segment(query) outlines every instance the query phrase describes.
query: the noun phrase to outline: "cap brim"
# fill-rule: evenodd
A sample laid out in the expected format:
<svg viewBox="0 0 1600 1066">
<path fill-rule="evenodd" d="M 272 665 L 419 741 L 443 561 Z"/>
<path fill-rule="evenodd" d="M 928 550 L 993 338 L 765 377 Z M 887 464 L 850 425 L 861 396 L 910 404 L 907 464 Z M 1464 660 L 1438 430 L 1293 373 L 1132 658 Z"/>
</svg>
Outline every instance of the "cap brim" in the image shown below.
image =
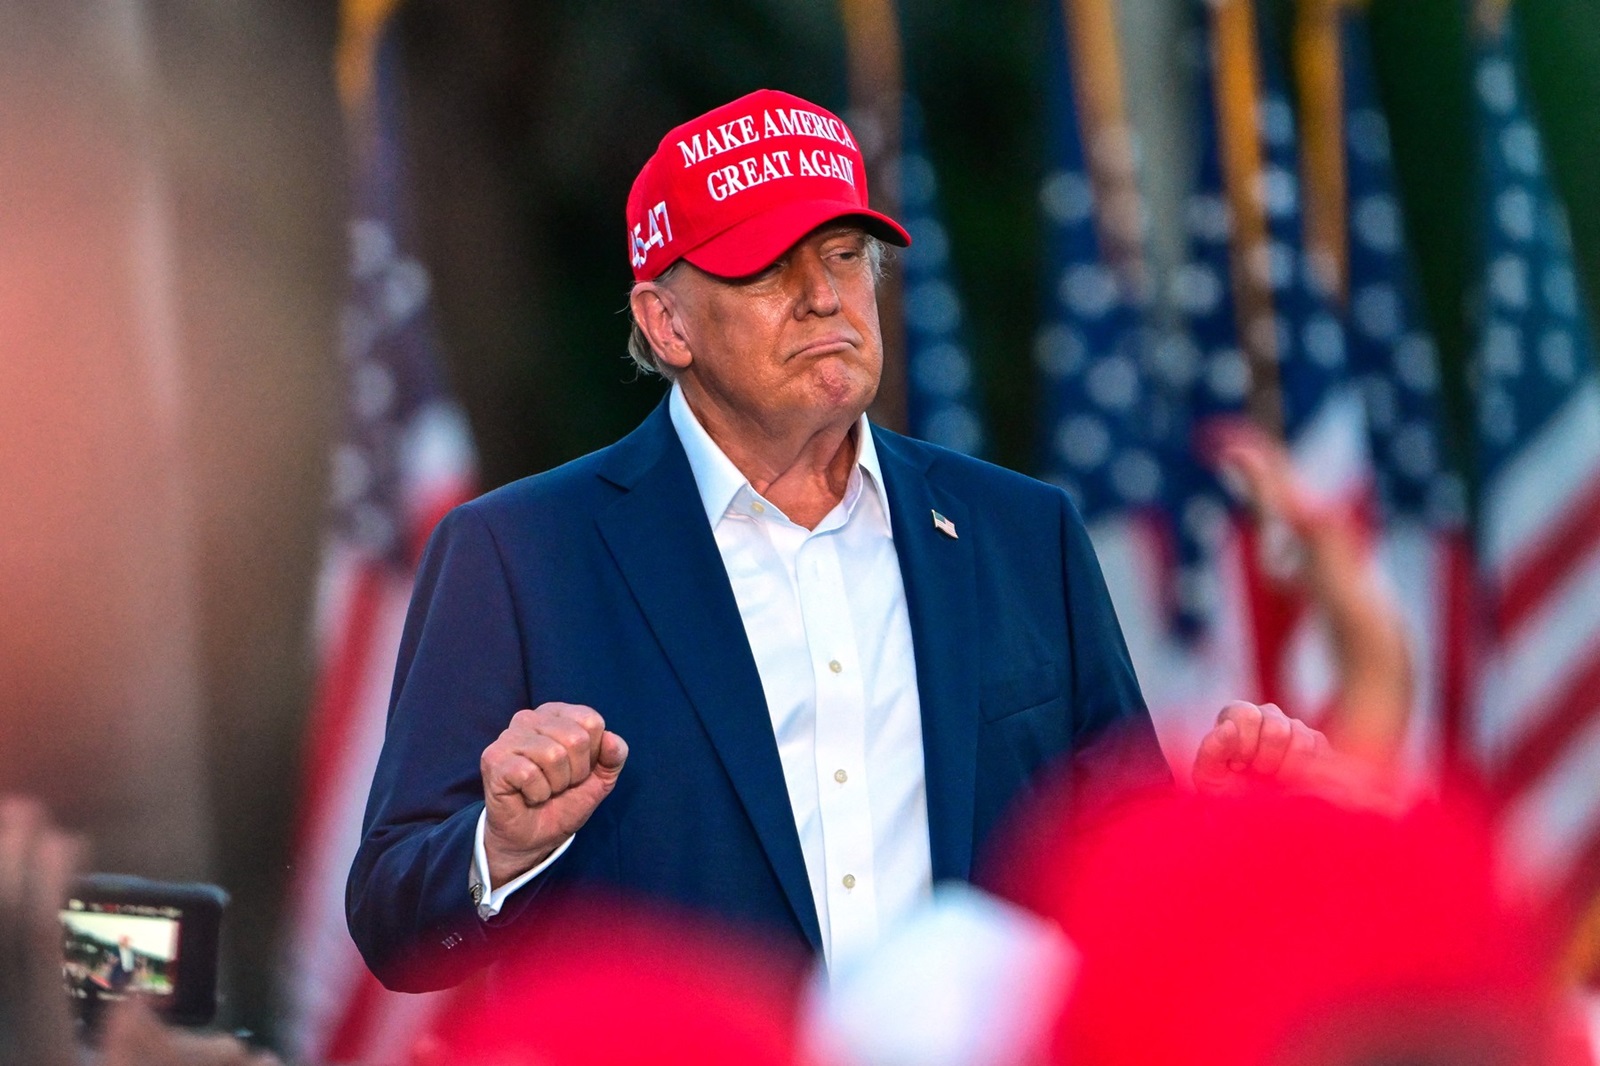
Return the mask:
<svg viewBox="0 0 1600 1066">
<path fill-rule="evenodd" d="M 684 253 L 682 257 L 706 273 L 729 278 L 743 277 L 762 271 L 815 229 L 830 222 L 847 220 L 858 224 L 868 233 L 888 243 L 902 247 L 909 246 L 911 239 L 907 231 L 887 215 L 841 201 L 804 201 L 780 206 L 743 220 L 697 247 Z"/>
</svg>

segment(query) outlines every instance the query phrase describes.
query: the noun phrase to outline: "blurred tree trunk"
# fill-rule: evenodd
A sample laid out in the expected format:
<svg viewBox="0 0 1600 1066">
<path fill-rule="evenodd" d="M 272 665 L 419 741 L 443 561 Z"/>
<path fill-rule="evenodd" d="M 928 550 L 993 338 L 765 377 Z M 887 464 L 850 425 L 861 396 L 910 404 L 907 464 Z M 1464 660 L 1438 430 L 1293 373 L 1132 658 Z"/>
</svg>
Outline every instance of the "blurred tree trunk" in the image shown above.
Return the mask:
<svg viewBox="0 0 1600 1066">
<path fill-rule="evenodd" d="M 270 1033 L 276 1013 L 273 996 L 292 819 L 300 797 L 298 769 L 310 682 L 310 615 L 318 562 L 330 433 L 339 407 L 336 380 L 337 309 L 345 290 L 346 178 L 332 64 L 337 22 L 336 0 L 146 0 L 155 32 L 161 136 L 174 196 L 179 269 L 176 287 L 187 372 L 192 465 L 198 477 L 197 520 L 207 708 L 208 782 L 217 842 L 216 878 L 234 894 L 224 947 L 231 1022 Z"/>
</svg>

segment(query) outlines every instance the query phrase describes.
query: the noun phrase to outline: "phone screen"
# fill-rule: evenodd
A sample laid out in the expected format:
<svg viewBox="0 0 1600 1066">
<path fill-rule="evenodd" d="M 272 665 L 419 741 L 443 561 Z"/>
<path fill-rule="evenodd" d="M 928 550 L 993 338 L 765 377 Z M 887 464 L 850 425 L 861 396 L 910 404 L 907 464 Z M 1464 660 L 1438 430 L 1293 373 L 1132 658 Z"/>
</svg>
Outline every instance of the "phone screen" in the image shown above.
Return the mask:
<svg viewBox="0 0 1600 1066">
<path fill-rule="evenodd" d="M 177 986 L 183 911 L 176 906 L 72 899 L 60 913 L 63 929 L 63 978 L 70 996 L 82 1000 L 113 1000 L 132 995 L 163 998 L 172 996 Z"/>
</svg>

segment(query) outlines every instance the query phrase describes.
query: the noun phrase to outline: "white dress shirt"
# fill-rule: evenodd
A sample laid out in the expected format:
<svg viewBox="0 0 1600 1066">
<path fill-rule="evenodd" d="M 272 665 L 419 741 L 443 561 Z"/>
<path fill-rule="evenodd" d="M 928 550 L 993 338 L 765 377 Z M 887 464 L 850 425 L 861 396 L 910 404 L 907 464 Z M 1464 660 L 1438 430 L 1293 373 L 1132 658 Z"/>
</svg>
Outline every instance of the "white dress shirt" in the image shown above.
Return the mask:
<svg viewBox="0 0 1600 1066">
<path fill-rule="evenodd" d="M 685 451 L 732 587 L 765 695 L 822 934 L 824 955 L 830 965 L 857 957 L 896 921 L 931 895 L 931 868 L 920 712 L 909 615 L 875 446 L 864 415 L 857 427 L 858 453 L 842 501 L 811 530 L 795 524 L 754 489 L 701 426 L 676 385 L 668 398 L 671 419 Z M 487 894 L 478 907 L 485 919 L 498 912 L 506 897 L 558 858 L 566 844 L 539 867 Z M 471 883 L 487 885 L 481 817 Z"/>
</svg>

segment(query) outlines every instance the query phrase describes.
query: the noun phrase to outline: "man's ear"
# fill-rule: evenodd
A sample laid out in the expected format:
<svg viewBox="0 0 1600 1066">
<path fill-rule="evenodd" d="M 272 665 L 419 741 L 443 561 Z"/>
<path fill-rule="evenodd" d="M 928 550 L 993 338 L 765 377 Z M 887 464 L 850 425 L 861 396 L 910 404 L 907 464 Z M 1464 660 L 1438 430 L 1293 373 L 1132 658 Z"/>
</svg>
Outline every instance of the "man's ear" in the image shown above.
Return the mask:
<svg viewBox="0 0 1600 1066">
<path fill-rule="evenodd" d="M 665 364 L 678 370 L 686 369 L 693 360 L 675 298 L 665 287 L 651 282 L 636 283 L 630 297 L 630 306 L 633 317 L 657 356 Z"/>
</svg>

